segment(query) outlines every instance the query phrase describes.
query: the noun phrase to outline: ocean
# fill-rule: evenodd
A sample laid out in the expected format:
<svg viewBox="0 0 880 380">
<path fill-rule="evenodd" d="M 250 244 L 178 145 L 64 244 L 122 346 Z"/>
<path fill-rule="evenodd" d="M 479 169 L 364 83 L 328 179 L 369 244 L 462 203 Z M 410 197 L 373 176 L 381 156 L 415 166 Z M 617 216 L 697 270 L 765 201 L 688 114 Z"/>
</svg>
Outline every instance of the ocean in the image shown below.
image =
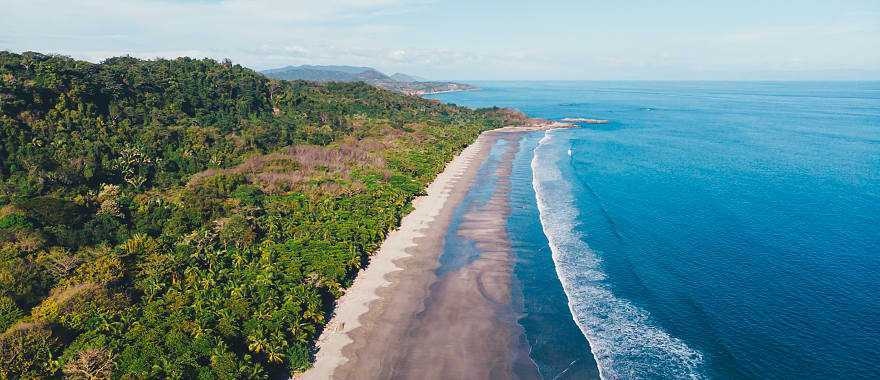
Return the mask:
<svg viewBox="0 0 880 380">
<path fill-rule="evenodd" d="M 532 348 L 531 356 L 545 378 L 664 379 L 682 378 L 779 379 L 880 378 L 880 82 L 476 82 L 481 90 L 429 96 L 443 101 L 471 107 L 514 107 L 533 117 L 556 119 L 578 117 L 608 119 L 611 123 L 529 134 L 520 144 L 511 175 L 509 233 L 516 260 L 516 286 L 522 298 L 520 323 Z"/>
</svg>

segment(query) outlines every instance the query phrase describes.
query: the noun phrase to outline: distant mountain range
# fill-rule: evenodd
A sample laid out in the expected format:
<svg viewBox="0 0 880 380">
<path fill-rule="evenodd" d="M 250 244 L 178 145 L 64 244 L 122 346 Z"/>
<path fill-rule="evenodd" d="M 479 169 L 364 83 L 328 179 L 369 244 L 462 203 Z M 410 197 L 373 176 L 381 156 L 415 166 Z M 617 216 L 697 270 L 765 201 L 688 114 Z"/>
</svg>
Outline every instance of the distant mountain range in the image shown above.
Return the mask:
<svg viewBox="0 0 880 380">
<path fill-rule="evenodd" d="M 433 81 L 419 77 L 400 73 L 396 73 L 390 76 L 370 67 L 327 65 L 329 66 L 311 65 L 301 65 L 299 66 L 290 66 L 262 71 L 263 74 L 270 78 L 286 80 L 302 80 L 318 82 L 353 82 L 362 81 L 386 89 L 412 95 L 421 95 L 444 92 L 471 90 L 477 88 L 468 84 L 440 81 Z"/>
</svg>

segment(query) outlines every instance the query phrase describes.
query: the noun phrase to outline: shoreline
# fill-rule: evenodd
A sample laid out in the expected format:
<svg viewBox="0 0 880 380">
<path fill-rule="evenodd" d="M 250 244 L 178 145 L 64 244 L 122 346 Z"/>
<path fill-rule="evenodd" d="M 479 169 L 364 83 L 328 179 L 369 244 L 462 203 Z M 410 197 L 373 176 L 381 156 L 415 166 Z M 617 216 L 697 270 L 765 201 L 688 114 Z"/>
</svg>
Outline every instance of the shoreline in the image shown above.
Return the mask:
<svg viewBox="0 0 880 380">
<path fill-rule="evenodd" d="M 570 126 L 563 123 L 533 120 L 527 127 L 507 127 L 484 132 L 449 163 L 428 187 L 425 195 L 413 200 L 414 210 L 402 220 L 399 228 L 390 233 L 367 267 L 359 273 L 353 284 L 337 302 L 334 315 L 317 342 L 319 350 L 312 368 L 293 377 L 297 379 L 356 378 L 360 379 L 417 376 L 431 378 L 446 378 L 452 373 L 472 376 L 537 378 L 537 370 L 530 358 L 522 329 L 518 324 L 516 300 L 511 295 L 513 289 L 512 260 L 505 228 L 509 206 L 506 194 L 509 190 L 510 152 L 506 152 L 496 174 L 499 188 L 480 212 L 462 215 L 459 232 L 475 242 L 481 257 L 462 270 L 438 276 L 437 271 L 454 212 L 477 181 L 478 173 L 498 139 L 506 139 L 517 147 L 519 138 L 527 132 Z"/>
<path fill-rule="evenodd" d="M 480 90 L 480 88 L 476 87 L 473 88 L 461 89 L 445 90 L 429 92 L 420 92 L 417 91 L 413 93 L 411 94 L 417 96 L 434 95 L 439 94 L 459 92 L 476 91 Z"/>
</svg>

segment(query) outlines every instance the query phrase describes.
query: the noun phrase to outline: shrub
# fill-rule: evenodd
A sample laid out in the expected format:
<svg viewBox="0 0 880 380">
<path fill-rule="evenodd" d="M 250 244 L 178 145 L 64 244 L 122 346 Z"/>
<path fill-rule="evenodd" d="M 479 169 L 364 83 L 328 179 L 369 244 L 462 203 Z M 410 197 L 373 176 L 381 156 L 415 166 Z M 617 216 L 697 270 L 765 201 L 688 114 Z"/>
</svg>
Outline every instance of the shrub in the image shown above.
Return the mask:
<svg viewBox="0 0 880 380">
<path fill-rule="evenodd" d="M 9 327 L 16 323 L 20 319 L 22 318 L 23 314 L 22 310 L 16 305 L 13 299 L 7 296 L 0 295 L 0 333 L 4 332 Z"/>
<path fill-rule="evenodd" d="M 4 216 L 0 217 L 0 229 L 6 229 L 13 230 L 23 228 L 28 228 L 32 227 L 32 226 L 23 213 L 11 213 Z"/>
<path fill-rule="evenodd" d="M 97 348 L 89 348 L 78 352 L 75 359 L 64 365 L 63 370 L 66 379 L 77 380 L 100 380 L 111 379 L 115 366 L 113 354 L 105 349 Z"/>
<path fill-rule="evenodd" d="M 52 332 L 45 323 L 18 323 L 10 328 L 0 335 L 0 378 L 36 378 L 45 377 L 54 373 L 53 351 L 59 346 L 57 338 L 53 336 Z"/>
<path fill-rule="evenodd" d="M 111 330 L 120 327 L 113 324 L 119 313 L 128 303 L 122 295 L 114 295 L 98 283 L 83 283 L 58 289 L 54 289 L 46 299 L 32 310 L 32 316 L 34 320 L 49 323 L 57 323 L 73 331 L 81 331 L 94 329 Z"/>
</svg>

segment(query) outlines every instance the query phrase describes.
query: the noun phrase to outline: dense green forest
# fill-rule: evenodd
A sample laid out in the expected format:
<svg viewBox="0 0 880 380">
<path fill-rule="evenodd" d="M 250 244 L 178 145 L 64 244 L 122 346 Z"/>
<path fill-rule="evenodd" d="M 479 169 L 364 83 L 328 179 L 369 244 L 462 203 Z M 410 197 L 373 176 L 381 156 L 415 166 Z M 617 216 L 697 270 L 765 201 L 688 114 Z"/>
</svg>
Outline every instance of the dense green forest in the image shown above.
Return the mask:
<svg viewBox="0 0 880 380">
<path fill-rule="evenodd" d="M 242 66 L 207 59 L 141 60 L 123 56 L 95 64 L 55 55 L 0 53 L 0 378 L 262 378 L 288 375 L 309 367 L 315 340 L 337 299 L 385 236 L 409 210 L 410 203 L 453 156 L 485 130 L 519 121 L 514 113 L 496 109 L 472 110 L 390 92 L 361 83 L 314 83 L 271 80 Z"/>
</svg>

